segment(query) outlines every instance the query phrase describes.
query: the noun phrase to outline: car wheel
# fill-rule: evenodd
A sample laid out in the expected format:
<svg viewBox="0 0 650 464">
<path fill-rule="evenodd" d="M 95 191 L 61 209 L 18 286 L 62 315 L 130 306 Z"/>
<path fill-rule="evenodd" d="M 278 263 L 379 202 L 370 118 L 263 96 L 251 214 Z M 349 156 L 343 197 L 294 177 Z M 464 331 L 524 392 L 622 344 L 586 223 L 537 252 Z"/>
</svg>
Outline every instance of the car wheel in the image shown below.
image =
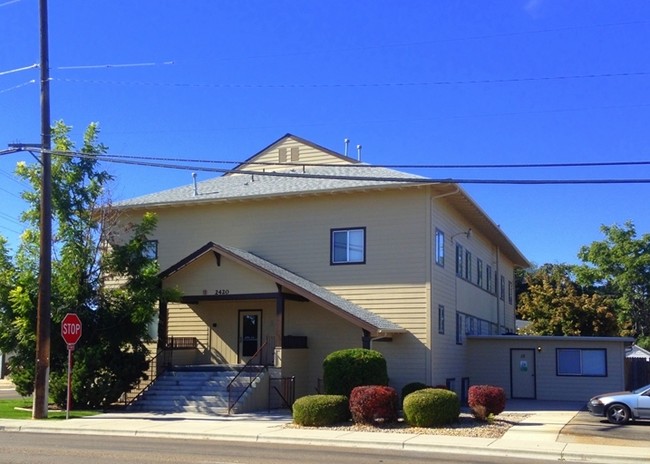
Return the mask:
<svg viewBox="0 0 650 464">
<path fill-rule="evenodd" d="M 614 404 L 609 406 L 607 410 L 606 415 L 608 421 L 613 424 L 623 424 L 627 423 L 630 418 L 630 411 L 628 407 L 622 404 Z"/>
</svg>

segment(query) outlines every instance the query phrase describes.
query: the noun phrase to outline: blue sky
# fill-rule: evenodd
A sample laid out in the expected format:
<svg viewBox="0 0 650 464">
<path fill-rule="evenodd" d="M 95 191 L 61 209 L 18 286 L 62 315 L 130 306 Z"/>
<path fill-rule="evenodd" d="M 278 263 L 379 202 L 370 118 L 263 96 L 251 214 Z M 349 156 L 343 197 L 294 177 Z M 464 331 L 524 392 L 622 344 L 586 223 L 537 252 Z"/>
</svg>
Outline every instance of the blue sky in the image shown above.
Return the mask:
<svg viewBox="0 0 650 464">
<path fill-rule="evenodd" d="M 101 140 L 115 154 L 197 159 L 244 160 L 288 132 L 342 153 L 344 137 L 363 146 L 363 161 L 375 164 L 414 164 L 431 165 L 650 161 L 650 2 L 643 0 L 615 1 L 513 0 L 492 2 L 452 1 L 166 0 L 49 0 L 52 120 L 62 119 L 74 128 L 73 136 L 80 144 L 80 134 L 91 120 L 101 123 Z M 598 227 L 633 220 L 639 233 L 650 233 L 650 184 L 560 185 L 462 185 L 533 263 L 577 262 L 578 248 L 602 237 Z M 13 142 L 39 142 L 40 136 L 38 69 L 17 70 L 39 62 L 38 0 L 0 0 L 0 150 Z M 482 179 L 650 179 L 650 165 L 628 167 L 516 169 L 408 169 L 433 178 Z M 112 190 L 115 201 L 192 182 L 188 171 L 105 164 L 117 178 Z M 23 186 L 11 176 L 16 162 L 33 160 L 28 154 L 0 156 L 0 233 L 15 244 L 22 226 L 16 222 L 23 207 L 17 195 Z M 199 180 L 212 175 L 199 172 Z"/>
</svg>

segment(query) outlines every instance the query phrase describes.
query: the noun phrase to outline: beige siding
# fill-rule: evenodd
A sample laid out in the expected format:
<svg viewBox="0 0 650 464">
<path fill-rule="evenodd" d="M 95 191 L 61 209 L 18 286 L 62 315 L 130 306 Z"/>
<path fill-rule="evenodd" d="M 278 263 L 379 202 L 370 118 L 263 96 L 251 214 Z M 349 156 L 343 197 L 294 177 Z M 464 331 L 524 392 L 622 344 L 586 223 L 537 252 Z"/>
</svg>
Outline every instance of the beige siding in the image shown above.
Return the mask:
<svg viewBox="0 0 650 464">
<path fill-rule="evenodd" d="M 476 257 L 505 276 L 506 283 L 512 280 L 513 267 L 475 227 L 471 238 L 460 234 L 472 226 L 441 198 L 432 198 L 429 188 L 423 187 L 295 196 L 158 208 L 158 226 L 152 238 L 158 240 L 159 263 L 163 271 L 209 242 L 241 248 L 318 284 L 406 329 L 408 333 L 393 336 L 392 341 L 372 341 L 372 347 L 382 352 L 387 359 L 391 384 L 399 389 L 408 382 L 419 381 L 431 384 L 444 384 L 446 379 L 455 378 L 458 391 L 462 377 L 468 377 L 467 344 L 455 344 L 457 312 L 503 325 L 514 331 L 514 309 L 506 297 L 505 304 L 476 284 Z M 201 360 L 207 362 L 236 362 L 238 311 L 242 309 L 262 309 L 265 335 L 274 335 L 275 305 L 273 301 L 202 303 L 198 305 L 169 305 L 169 335 L 196 336 L 202 345 Z M 322 373 L 322 358 L 336 349 L 361 346 L 361 330 L 336 315 L 310 303 L 287 302 L 285 329 L 286 335 L 307 335 L 310 348 L 304 352 L 286 353 L 289 364 L 300 367 L 300 392 L 311 393 Z M 226 291 L 230 296 L 278 291 L 272 281 L 223 258 L 220 266 L 212 255 L 207 255 L 166 280 L 165 286 L 178 288 L 186 295 L 209 295 Z M 366 263 L 352 265 L 330 265 L 331 229 L 364 227 L 366 231 Z M 292 148 L 298 147 L 299 163 L 346 163 L 354 160 L 338 159 L 316 148 L 288 139 L 260 154 L 254 160 L 275 164 L 270 166 L 243 165 L 240 169 L 271 170 L 278 168 L 280 149 L 291 162 Z M 455 241 L 472 253 L 474 271 L 471 282 L 455 277 Z M 434 264 L 432 248 L 436 227 L 445 233 L 445 267 Z M 445 307 L 445 334 L 438 334 L 438 304 Z M 123 220 L 136 220 L 143 211 L 131 210 Z M 483 288 L 488 280 L 484 269 Z"/>
<path fill-rule="evenodd" d="M 180 289 L 184 295 L 205 295 L 226 294 L 230 295 L 260 293 L 277 293 L 277 286 L 270 279 L 231 261 L 227 257 L 223 257 L 218 261 L 210 252 L 186 267 L 180 272 L 174 274 L 165 280 L 164 284 L 165 288 L 175 288 Z"/>
<path fill-rule="evenodd" d="M 532 349 L 535 353 L 535 365 L 536 397 L 540 400 L 586 401 L 591 397 L 597 394 L 610 391 L 619 391 L 624 389 L 624 340 L 613 338 L 608 340 L 600 337 L 519 337 L 490 338 L 482 339 L 478 337 L 469 340 L 468 358 L 471 368 L 471 384 L 489 384 L 503 387 L 509 398 L 511 394 L 510 349 Z M 573 348 L 584 349 L 605 348 L 607 352 L 607 377 L 559 376 L 556 371 L 556 352 L 557 348 Z"/>
<path fill-rule="evenodd" d="M 296 140 L 289 138 L 278 144 L 273 146 L 256 156 L 251 164 L 244 164 L 238 169 L 248 171 L 272 171 L 287 168 L 286 163 L 325 164 L 351 164 L 357 161 L 351 158 L 336 157 L 315 147 L 303 144 Z M 247 175 L 232 173 L 228 175 Z M 264 164 L 253 164 L 255 163 L 266 163 Z"/>
<path fill-rule="evenodd" d="M 296 375 L 296 391 L 298 397 L 307 394 L 314 394 L 319 381 L 323 377 L 322 364 L 326 356 L 336 350 L 348 348 L 360 348 L 362 344 L 362 330 L 330 312 L 323 309 L 311 303 L 287 302 L 285 317 L 285 335 L 306 336 L 308 341 L 307 362 L 302 359 L 301 366 L 307 365 L 307 372 L 295 371 L 291 365 L 283 365 L 283 375 Z"/>
<path fill-rule="evenodd" d="M 467 363 L 467 345 L 465 341 L 460 344 L 456 344 L 457 313 L 502 325 L 502 331 L 514 332 L 515 325 L 514 296 L 513 303 L 509 303 L 507 289 L 505 301 L 497 300 L 497 295 L 487 291 L 487 266 L 490 265 L 493 275 L 499 268 L 499 276 L 504 274 L 507 288 L 508 281 L 514 282 L 513 274 L 514 266 L 481 234 L 479 230 L 450 207 L 444 198 L 433 197 L 431 205 L 431 217 L 432 241 L 435 241 L 435 229 L 441 230 L 445 235 L 445 258 L 444 267 L 435 263 L 435 243 L 432 244 L 431 261 L 432 272 L 430 316 L 431 340 L 431 376 L 426 382 L 433 384 L 445 384 L 447 379 L 455 379 L 456 391 L 460 393 L 460 386 L 463 377 L 469 377 L 470 369 Z M 470 251 L 472 271 L 470 279 L 456 277 L 456 244 L 463 246 L 463 252 Z M 444 306 L 445 320 L 443 334 L 438 333 L 438 309 L 440 305 Z M 477 278 L 478 274 L 477 259 L 481 260 L 483 269 L 482 286 L 478 285 Z M 492 276 L 493 289 L 496 289 L 500 279 Z M 472 232 L 468 238 L 466 233 L 471 227 Z M 463 339 L 466 327 L 462 327 Z M 465 256 L 463 256 L 463 267 L 465 267 Z"/>
</svg>

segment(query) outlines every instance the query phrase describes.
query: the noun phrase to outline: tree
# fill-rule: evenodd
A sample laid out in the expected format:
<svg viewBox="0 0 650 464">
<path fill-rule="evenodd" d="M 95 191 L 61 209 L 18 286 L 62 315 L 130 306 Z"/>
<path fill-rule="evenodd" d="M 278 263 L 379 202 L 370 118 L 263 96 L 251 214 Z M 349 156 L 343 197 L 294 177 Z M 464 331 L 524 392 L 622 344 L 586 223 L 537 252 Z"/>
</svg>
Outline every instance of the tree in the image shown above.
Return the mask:
<svg viewBox="0 0 650 464">
<path fill-rule="evenodd" d="M 97 141 L 99 127 L 91 123 L 85 131 L 81 156 L 73 157 L 62 154 L 52 156 L 52 214 L 53 218 L 51 364 L 50 394 L 59 405 L 65 405 L 67 378 L 67 347 L 59 335 L 59 323 L 67 312 L 77 313 L 84 326 L 83 336 L 76 346 L 73 385 L 74 405 L 81 407 L 103 407 L 115 402 L 123 392 L 129 390 L 143 377 L 147 364 L 148 329 L 154 319 L 156 303 L 160 296 L 157 262 L 146 254 L 147 237 L 156 227 L 156 217 L 147 213 L 140 224 L 130 225 L 128 231 L 115 230 L 117 222 L 104 193 L 113 176 L 99 168 L 98 156 L 108 149 Z M 31 184 L 32 189 L 22 194 L 29 206 L 22 216 L 28 227 L 21 237 L 21 243 L 13 260 L 0 248 L 0 350 L 14 353 L 9 366 L 18 392 L 25 395 L 32 393 L 34 378 L 36 302 L 38 286 L 40 177 L 40 165 L 20 163 L 16 173 Z M 53 149 L 57 152 L 69 152 L 75 148 L 69 137 L 71 128 L 58 121 L 52 129 Z M 119 274 L 122 285 L 106 285 L 106 279 Z M 120 243 L 114 243 L 113 236 L 129 237 Z"/>
<path fill-rule="evenodd" d="M 578 255 L 584 264 L 576 268 L 578 281 L 593 288 L 598 293 L 615 299 L 618 312 L 619 325 L 624 329 L 622 334 L 642 337 L 650 335 L 650 233 L 638 237 L 633 223 L 629 221 L 622 226 L 601 226 L 605 239 L 582 247 Z"/>
<path fill-rule="evenodd" d="M 612 300 L 599 294 L 586 292 L 572 280 L 572 266 L 561 264 L 546 264 L 526 274 L 524 278 L 526 291 L 519 296 L 517 310 L 521 318 L 531 322 L 521 333 L 538 335 L 601 336 L 613 336 L 618 335 L 618 327 Z"/>
</svg>

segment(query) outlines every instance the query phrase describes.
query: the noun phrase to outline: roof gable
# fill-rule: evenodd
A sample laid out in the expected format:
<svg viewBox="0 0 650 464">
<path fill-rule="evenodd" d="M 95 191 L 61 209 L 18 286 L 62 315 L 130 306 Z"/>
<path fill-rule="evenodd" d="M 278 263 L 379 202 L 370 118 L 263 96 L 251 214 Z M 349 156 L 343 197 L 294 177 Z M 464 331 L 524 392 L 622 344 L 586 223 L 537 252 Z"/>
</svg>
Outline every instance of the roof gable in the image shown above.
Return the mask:
<svg viewBox="0 0 650 464">
<path fill-rule="evenodd" d="M 162 279 L 172 278 L 185 269 L 194 266 L 205 264 L 206 255 L 213 254 L 220 260 L 224 258 L 242 266 L 251 271 L 271 279 L 277 284 L 311 301 L 375 335 L 383 335 L 406 332 L 403 328 L 353 303 L 314 283 L 251 253 L 235 248 L 210 242 L 159 274 Z M 259 277 L 254 280 L 259 282 Z"/>
<path fill-rule="evenodd" d="M 324 164 L 329 165 L 341 165 L 358 164 L 358 161 L 291 134 L 287 134 L 252 156 L 225 175 L 227 176 L 238 175 L 237 171 L 265 171 L 284 170 L 293 166 L 305 164 L 314 165 Z"/>
</svg>

